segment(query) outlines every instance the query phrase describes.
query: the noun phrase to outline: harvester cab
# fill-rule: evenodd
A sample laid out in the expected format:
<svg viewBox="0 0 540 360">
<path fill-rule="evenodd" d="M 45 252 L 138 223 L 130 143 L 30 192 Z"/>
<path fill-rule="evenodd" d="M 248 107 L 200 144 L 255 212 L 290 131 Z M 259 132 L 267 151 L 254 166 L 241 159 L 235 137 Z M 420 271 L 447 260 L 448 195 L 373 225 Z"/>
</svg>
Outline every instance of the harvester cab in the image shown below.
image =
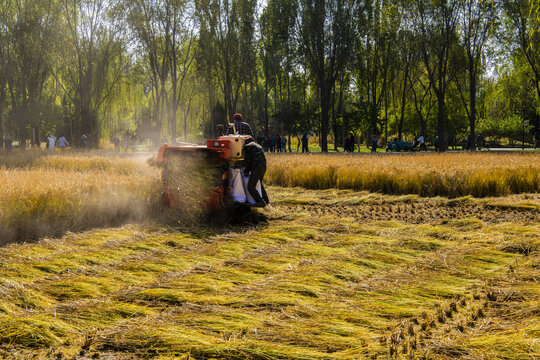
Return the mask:
<svg viewBox="0 0 540 360">
<path fill-rule="evenodd" d="M 244 163 L 243 148 L 245 142 L 251 136 L 237 135 L 226 135 L 214 140 L 207 140 L 205 145 L 170 146 L 164 145 L 158 151 L 156 162 L 162 169 L 162 184 L 163 188 L 161 202 L 163 207 L 182 210 L 195 205 L 205 210 L 222 210 L 240 205 L 248 207 L 252 200 L 247 191 L 247 181 L 242 176 Z"/>
</svg>

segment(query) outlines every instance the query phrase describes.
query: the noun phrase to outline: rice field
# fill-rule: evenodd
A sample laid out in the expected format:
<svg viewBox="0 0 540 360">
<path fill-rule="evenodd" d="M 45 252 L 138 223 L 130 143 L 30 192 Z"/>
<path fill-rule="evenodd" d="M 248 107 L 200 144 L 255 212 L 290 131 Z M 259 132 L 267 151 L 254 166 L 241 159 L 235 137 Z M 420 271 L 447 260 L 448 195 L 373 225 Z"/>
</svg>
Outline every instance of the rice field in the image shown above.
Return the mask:
<svg viewBox="0 0 540 360">
<path fill-rule="evenodd" d="M 133 225 L 69 234 L 59 239 L 45 238 L 35 244 L 11 244 L 0 249 L 2 272 L 0 276 L 0 357 L 7 359 L 93 358 L 114 359 L 361 359 L 365 358 L 392 359 L 531 359 L 540 355 L 538 340 L 540 333 L 538 308 L 540 289 L 538 284 L 540 237 L 539 215 L 540 197 L 519 195 L 509 199 L 463 199 L 458 201 L 381 195 L 343 190 L 311 191 L 270 187 L 275 203 L 263 211 L 268 221 L 246 228 L 171 228 L 147 225 Z M 410 203 L 419 210 L 433 206 L 442 213 L 418 223 L 401 215 Z M 475 206 L 494 216 L 481 220 L 468 213 L 458 217 L 451 213 L 463 203 Z M 372 206 L 372 217 L 361 219 L 344 210 Z M 498 216 L 505 207 L 514 205 L 515 220 Z M 384 208 L 393 218 L 378 220 L 376 207 Z M 536 217 L 532 220 L 520 220 L 519 214 Z M 313 198 L 321 198 L 321 204 L 312 204 Z"/>
<path fill-rule="evenodd" d="M 449 153 L 445 154 L 413 154 L 341 155 L 333 154 L 329 155 L 317 154 L 307 155 L 281 154 L 269 156 L 268 182 L 274 185 L 287 187 L 296 186 L 312 189 L 328 189 L 332 188 L 362 190 L 387 194 L 416 194 L 427 197 L 437 196 L 456 197 L 471 195 L 476 197 L 501 196 L 519 193 L 540 192 L 540 154 L 536 153 L 522 154 Z"/>
<path fill-rule="evenodd" d="M 159 172 L 145 157 L 119 157 L 93 153 L 83 155 L 45 156 L 37 154 L 0 158 L 0 266 L 0 359 L 437 359 L 531 359 L 540 358 L 540 191 L 531 189 L 538 174 L 538 156 L 500 155 L 397 156 L 269 155 L 268 181 L 275 185 L 267 187 L 272 204 L 259 212 L 261 221 L 252 225 L 214 227 L 190 223 L 162 224 L 156 214 L 160 187 Z M 452 190 L 461 163 L 471 190 L 473 172 L 502 177 L 494 191 L 476 195 L 461 186 L 459 196 L 435 193 L 431 196 L 393 185 L 377 190 L 355 188 L 369 179 L 379 186 L 387 180 L 389 166 L 403 183 L 410 177 L 448 179 L 441 186 Z M 523 185 L 508 185 L 512 171 L 520 173 Z M 353 180 L 359 170 L 367 169 L 361 180 Z M 413 171 L 422 164 L 423 171 Z"/>
<path fill-rule="evenodd" d="M 97 156 L 38 156 L 31 154 L 26 154 L 19 158 L 17 154 L 0 163 L 0 244 L 23 240 L 33 240 L 46 235 L 58 236 L 68 231 L 78 231 L 95 227 L 117 225 L 132 221 L 145 221 L 157 204 L 160 188 L 158 171 L 147 164 L 144 158 L 120 158 Z"/>
</svg>

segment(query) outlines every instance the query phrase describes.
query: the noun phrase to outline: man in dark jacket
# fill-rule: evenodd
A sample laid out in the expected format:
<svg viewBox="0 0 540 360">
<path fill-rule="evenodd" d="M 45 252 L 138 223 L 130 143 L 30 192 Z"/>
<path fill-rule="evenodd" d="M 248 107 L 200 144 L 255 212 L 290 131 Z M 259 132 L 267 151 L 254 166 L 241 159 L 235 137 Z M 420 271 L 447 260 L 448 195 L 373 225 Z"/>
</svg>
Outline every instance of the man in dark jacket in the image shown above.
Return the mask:
<svg viewBox="0 0 540 360">
<path fill-rule="evenodd" d="M 256 202 L 253 207 L 265 207 L 269 202 L 268 196 L 262 183 L 262 180 L 266 171 L 266 159 L 262 147 L 252 139 L 248 139 L 245 143 L 244 148 L 244 152 L 245 166 L 244 175 L 249 177 L 248 185 L 247 187 L 250 194 Z M 262 197 L 256 189 L 256 185 L 259 180 L 261 181 L 261 187 Z"/>
</svg>

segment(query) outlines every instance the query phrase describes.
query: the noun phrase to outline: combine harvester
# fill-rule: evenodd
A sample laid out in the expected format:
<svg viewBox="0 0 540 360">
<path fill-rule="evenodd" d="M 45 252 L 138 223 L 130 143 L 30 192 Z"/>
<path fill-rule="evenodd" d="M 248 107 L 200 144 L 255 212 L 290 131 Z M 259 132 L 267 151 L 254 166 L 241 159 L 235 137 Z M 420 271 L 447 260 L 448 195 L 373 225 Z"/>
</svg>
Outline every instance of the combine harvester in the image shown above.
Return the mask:
<svg viewBox="0 0 540 360">
<path fill-rule="evenodd" d="M 243 176 L 243 148 L 245 141 L 252 137 L 241 135 L 220 136 L 217 140 L 207 140 L 206 145 L 162 146 L 158 152 L 156 162 L 162 170 L 162 181 L 163 189 L 161 197 L 162 207 L 186 212 L 190 211 L 206 213 L 211 221 L 215 216 L 240 220 L 247 218 L 250 213 L 251 205 L 255 203 L 247 190 L 248 177 Z M 260 182 L 257 187 L 260 193 Z"/>
</svg>

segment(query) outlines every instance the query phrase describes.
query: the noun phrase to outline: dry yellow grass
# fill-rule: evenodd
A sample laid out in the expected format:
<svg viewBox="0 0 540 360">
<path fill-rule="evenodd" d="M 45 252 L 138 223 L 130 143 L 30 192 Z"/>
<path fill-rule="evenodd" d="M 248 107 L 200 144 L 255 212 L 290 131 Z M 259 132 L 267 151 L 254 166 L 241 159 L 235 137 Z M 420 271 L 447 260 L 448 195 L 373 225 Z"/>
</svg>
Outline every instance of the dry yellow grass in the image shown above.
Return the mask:
<svg viewBox="0 0 540 360">
<path fill-rule="evenodd" d="M 418 194 L 422 196 L 440 196 L 455 197 L 470 195 L 479 197 L 490 196 L 500 196 L 517 193 L 540 192 L 540 154 L 463 154 L 448 153 L 440 154 L 345 155 L 269 155 L 267 178 L 270 184 L 281 186 L 299 186 L 312 189 L 326 189 L 331 188 L 361 190 L 391 194 Z"/>
<path fill-rule="evenodd" d="M 158 169 L 148 165 L 146 158 L 115 156 L 97 153 L 50 155 L 40 152 L 23 152 L 0 155 L 0 243 L 33 239 L 46 235 L 60 235 L 68 231 L 75 231 L 92 227 L 114 225 L 133 220 L 139 221 L 147 218 L 153 207 L 158 206 L 160 188 Z M 269 155 L 267 180 L 272 184 L 288 187 L 297 186 L 313 189 L 326 189 L 330 188 L 362 190 L 387 194 L 417 194 L 423 196 L 441 196 L 456 197 L 471 195 L 480 197 L 504 195 L 527 192 L 540 192 L 540 154 L 483 154 L 425 154 L 377 156 L 363 155 Z"/>
<path fill-rule="evenodd" d="M 31 244 L 13 244 L 0 248 L 0 359 L 41 359 L 290 359 L 304 360 L 403 359 L 461 360 L 480 359 L 534 359 L 540 355 L 538 322 L 540 233 L 540 197 L 527 194 L 495 199 L 450 199 L 384 195 L 346 190 L 312 190 L 270 187 L 274 203 L 263 210 L 269 222 L 253 227 L 206 228 L 170 228 L 136 225 L 95 230 Z M 501 216 L 503 201 L 520 206 L 513 219 Z M 423 223 L 419 224 L 411 214 L 420 211 Z M 383 212 L 394 216 L 382 222 L 378 214 Z M 423 215 L 430 210 L 436 209 L 431 219 Z"/>
<path fill-rule="evenodd" d="M 218 229 L 205 227 L 166 228 L 153 225 L 101 229 L 57 239 L 44 239 L 35 244 L 13 244 L 0 248 L 0 359 L 94 358 L 129 359 L 159 358 L 318 359 L 399 358 L 466 359 L 529 359 L 538 355 L 538 279 L 540 199 L 538 193 L 478 199 L 469 196 L 453 199 L 413 195 L 395 196 L 333 189 L 318 191 L 295 188 L 269 188 L 273 204 L 263 210 L 269 222 L 256 227 Z M 145 159 L 101 156 L 47 156 L 30 154 L 0 160 L 0 241 L 22 240 L 145 219 L 160 196 L 159 171 L 147 165 Z M 539 155 L 445 155 L 411 156 L 353 156 L 317 155 L 269 156 L 269 180 L 309 188 L 337 188 L 373 187 L 376 191 L 394 193 L 407 192 L 434 195 L 475 190 L 481 194 L 528 191 L 538 192 Z"/>
<path fill-rule="evenodd" d="M 74 231 L 92 227 L 119 224 L 129 220 L 140 220 L 146 217 L 152 204 L 157 202 L 160 187 L 158 171 L 150 167 L 141 159 L 116 159 L 101 157 L 44 157 L 32 158 L 29 167 L 22 162 L 10 168 L 0 165 L 0 244 L 13 241 L 30 240 L 45 235 L 59 235 L 69 231 Z"/>
</svg>

